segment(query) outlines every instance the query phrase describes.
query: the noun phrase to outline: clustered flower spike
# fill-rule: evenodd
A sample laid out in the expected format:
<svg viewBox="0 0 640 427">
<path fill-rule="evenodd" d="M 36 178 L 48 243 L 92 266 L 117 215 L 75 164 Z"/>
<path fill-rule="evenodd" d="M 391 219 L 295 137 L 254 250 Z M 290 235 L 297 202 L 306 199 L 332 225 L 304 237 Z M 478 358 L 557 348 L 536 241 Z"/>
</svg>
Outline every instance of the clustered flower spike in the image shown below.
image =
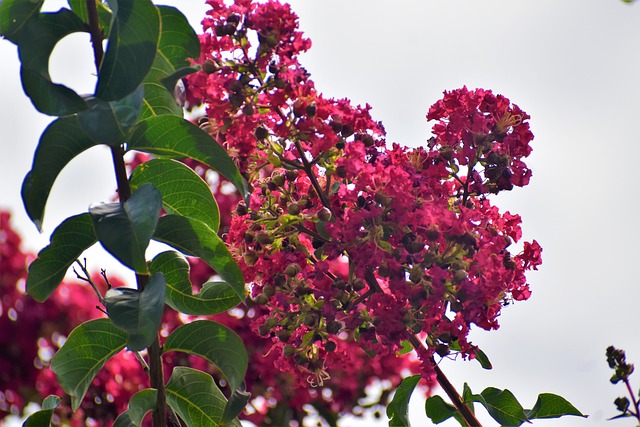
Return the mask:
<svg viewBox="0 0 640 427">
<path fill-rule="evenodd" d="M 358 347 L 371 356 L 397 358 L 397 373 L 412 356 L 396 357 L 407 341 L 419 344 L 417 351 L 424 379 L 432 382 L 434 357 L 459 353 L 473 359 L 476 348 L 467 340 L 470 328 L 496 329 L 502 306 L 531 296 L 524 272 L 541 264 L 539 243 L 525 241 L 522 253 L 510 253 L 511 245 L 521 240 L 520 217 L 493 206 L 487 196 L 529 183 L 531 172 L 523 161 L 531 152 L 528 115 L 504 97 L 488 90 L 463 88 L 449 92 L 429 109 L 427 119 L 436 121 L 432 137 L 424 147 L 409 149 L 396 144 L 386 146 L 384 127 L 370 117 L 370 106 L 353 106 L 348 100 L 324 98 L 297 59 L 311 44 L 297 29 L 297 19 L 287 5 L 236 0 L 233 4 L 210 0 L 212 8 L 205 20 L 199 72 L 187 78 L 189 102 L 206 106 L 206 116 L 200 124 L 230 152 L 253 189 L 248 205 L 240 201 L 226 237 L 252 289 L 253 300 L 260 308 L 252 322 L 254 331 L 269 342 L 266 352 L 280 372 L 300 372 L 310 385 L 323 386 L 332 376 L 332 371 Z"/>
</svg>

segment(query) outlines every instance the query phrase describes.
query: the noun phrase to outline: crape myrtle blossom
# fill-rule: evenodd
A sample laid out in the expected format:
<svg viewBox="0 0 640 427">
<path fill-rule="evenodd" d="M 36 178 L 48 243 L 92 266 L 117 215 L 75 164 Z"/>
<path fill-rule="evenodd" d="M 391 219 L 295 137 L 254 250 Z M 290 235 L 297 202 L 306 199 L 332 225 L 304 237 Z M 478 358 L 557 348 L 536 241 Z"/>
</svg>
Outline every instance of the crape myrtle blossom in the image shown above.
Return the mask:
<svg viewBox="0 0 640 427">
<path fill-rule="evenodd" d="M 449 92 L 429 109 L 427 118 L 434 121 L 433 136 L 424 147 L 410 149 L 386 143 L 384 127 L 370 117 L 370 106 L 353 106 L 349 101 L 324 98 L 297 59 L 311 45 L 297 29 L 297 19 L 288 6 L 274 1 L 259 4 L 239 0 L 231 4 L 212 0 L 201 38 L 200 72 L 187 77 L 187 94 L 190 105 L 204 104 L 207 114 L 199 123 L 231 153 L 253 190 L 247 204 L 239 202 L 226 237 L 252 289 L 253 301 L 262 308 L 251 320 L 254 330 L 270 342 L 267 351 L 275 369 L 304 378 L 311 386 L 321 387 L 332 378 L 332 370 L 357 346 L 373 358 L 396 358 L 396 372 L 401 372 L 414 355 L 400 356 L 410 341 L 416 349 L 425 383 L 433 383 L 434 356 L 460 355 L 473 359 L 477 348 L 467 340 L 470 328 L 496 329 L 502 306 L 531 296 L 524 272 L 539 266 L 541 249 L 536 241 L 524 243 L 524 252 L 513 254 L 509 249 L 522 238 L 519 216 L 494 207 L 487 196 L 528 184 L 531 172 L 523 161 L 531 152 L 528 115 L 504 97 L 488 90 L 463 88 Z"/>
</svg>

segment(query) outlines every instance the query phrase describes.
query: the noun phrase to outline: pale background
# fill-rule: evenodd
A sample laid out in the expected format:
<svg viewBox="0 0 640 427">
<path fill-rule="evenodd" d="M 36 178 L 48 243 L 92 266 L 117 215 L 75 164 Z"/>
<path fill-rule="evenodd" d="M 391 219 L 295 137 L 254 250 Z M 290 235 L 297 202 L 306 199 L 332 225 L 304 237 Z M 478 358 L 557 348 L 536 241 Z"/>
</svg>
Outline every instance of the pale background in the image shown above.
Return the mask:
<svg viewBox="0 0 640 427">
<path fill-rule="evenodd" d="M 488 386 L 510 389 L 525 406 L 532 406 L 539 392 L 560 393 L 590 417 L 534 421 L 535 426 L 632 426 L 632 420 L 605 421 L 616 414 L 613 400 L 624 393 L 623 386 L 611 386 L 604 351 L 609 344 L 626 349 L 629 359 L 640 363 L 639 319 L 640 283 L 638 276 L 640 237 L 637 218 L 640 106 L 640 5 L 627 5 L 618 0 L 451 0 L 447 1 L 425 0 L 298 0 L 291 2 L 300 17 L 302 30 L 313 40 L 313 49 L 301 58 L 324 95 L 372 104 L 374 119 L 384 121 L 389 141 L 414 146 L 424 144 L 430 132 L 425 117 L 428 108 L 446 89 L 483 87 L 505 95 L 531 115 L 534 153 L 527 162 L 535 171 L 531 185 L 501 197 L 496 203 L 523 216 L 525 240 L 537 239 L 544 248 L 542 269 L 529 275 L 533 293 L 530 300 L 504 309 L 500 329 L 491 333 L 474 332 L 473 337 L 493 361 L 494 370 L 484 372 L 476 362 L 445 362 L 441 366 L 459 389 L 466 380 L 476 393 Z M 39 135 L 52 118 L 38 115 L 21 91 L 15 46 L 0 40 L 0 147 L 0 207 L 12 209 L 14 222 L 25 239 L 25 248 L 36 251 L 48 243 L 48 235 L 63 218 L 86 210 L 89 203 L 109 199 L 115 190 L 108 152 L 94 148 L 73 161 L 57 181 L 48 206 L 43 235 L 38 235 L 24 213 L 19 195 L 20 183 L 28 170 Z M 93 90 L 89 39 L 76 35 L 53 54 L 52 77 L 85 93 Z M 179 6 L 190 18 L 197 31 L 204 7 L 200 0 L 157 2 Z M 426 425 L 422 401 L 417 395 L 412 404 L 413 425 Z M 91 257 L 88 263 L 94 268 L 113 265 L 101 258 Z M 84 52 L 84 66 L 75 65 L 80 52 Z M 46 7 L 55 10 L 60 2 L 50 1 Z M 640 388 L 640 373 L 634 383 Z M 343 426 L 357 424 L 348 419 Z"/>
</svg>

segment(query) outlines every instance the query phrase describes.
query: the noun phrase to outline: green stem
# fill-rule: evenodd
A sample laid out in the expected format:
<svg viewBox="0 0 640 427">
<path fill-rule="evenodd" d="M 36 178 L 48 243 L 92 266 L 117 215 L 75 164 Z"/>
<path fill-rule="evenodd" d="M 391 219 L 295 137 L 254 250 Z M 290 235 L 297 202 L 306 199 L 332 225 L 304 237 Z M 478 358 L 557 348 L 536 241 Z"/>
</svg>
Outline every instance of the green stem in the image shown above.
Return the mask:
<svg viewBox="0 0 640 427">
<path fill-rule="evenodd" d="M 167 427 L 166 416 L 167 408 L 166 401 L 162 360 L 162 351 L 157 336 L 153 343 L 148 349 L 149 364 L 150 386 L 157 390 L 157 398 L 156 407 L 153 412 L 152 422 L 154 427 Z M 96 71 L 98 75 L 104 54 L 102 43 L 104 36 L 99 24 L 96 0 L 86 0 L 87 11 Z M 131 189 L 129 183 L 124 160 L 124 148 L 121 146 L 111 147 L 112 158 L 114 166 L 118 193 L 120 202 L 124 202 L 131 196 Z M 142 292 L 149 279 L 149 275 L 136 274 L 137 288 Z"/>
</svg>

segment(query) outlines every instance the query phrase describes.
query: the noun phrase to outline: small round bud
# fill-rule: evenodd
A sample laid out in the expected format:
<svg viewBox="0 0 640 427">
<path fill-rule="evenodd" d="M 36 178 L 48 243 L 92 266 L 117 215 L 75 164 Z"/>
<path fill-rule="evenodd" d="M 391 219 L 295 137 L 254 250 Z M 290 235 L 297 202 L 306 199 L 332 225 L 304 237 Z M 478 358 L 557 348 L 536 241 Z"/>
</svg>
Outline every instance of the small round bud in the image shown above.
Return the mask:
<svg viewBox="0 0 640 427">
<path fill-rule="evenodd" d="M 435 352 L 441 357 L 443 357 L 447 356 L 450 352 L 449 346 L 445 344 L 437 344 L 435 348 Z"/>
<path fill-rule="evenodd" d="M 342 327 L 341 323 L 335 320 L 328 320 L 327 323 L 326 328 L 327 332 L 332 334 L 336 334 L 340 331 Z"/>
<path fill-rule="evenodd" d="M 283 349 L 283 353 L 285 357 L 290 357 L 294 355 L 297 352 L 294 346 L 288 344 L 286 345 L 285 345 Z"/>
<path fill-rule="evenodd" d="M 261 336 L 265 336 L 269 334 L 271 330 L 266 324 L 261 324 L 258 328 L 258 332 Z"/>
<path fill-rule="evenodd" d="M 326 351 L 329 352 L 333 352 L 336 350 L 337 346 L 337 345 L 335 342 L 328 340 L 325 344 L 324 346 Z"/>
<path fill-rule="evenodd" d="M 320 221 L 324 221 L 325 222 L 330 220 L 332 216 L 331 212 L 328 208 L 324 207 L 319 211 L 317 213 L 317 217 Z"/>
<path fill-rule="evenodd" d="M 243 107 L 242 112 L 243 114 L 249 116 L 253 115 L 254 113 L 254 109 L 252 105 L 248 104 L 247 104 Z"/>
<path fill-rule="evenodd" d="M 251 243 L 255 241 L 255 234 L 253 231 L 249 230 L 247 230 L 244 235 L 244 241 L 247 243 Z"/>
<path fill-rule="evenodd" d="M 285 174 L 286 179 L 289 181 L 294 181 L 298 176 L 298 171 L 296 170 L 287 170 Z"/>
<path fill-rule="evenodd" d="M 310 313 L 306 314 L 303 320 L 303 323 L 307 326 L 311 327 L 315 325 L 317 320 L 316 316 L 313 314 Z"/>
<path fill-rule="evenodd" d="M 277 172 L 274 172 L 271 177 L 271 179 L 273 183 L 277 187 L 281 187 L 284 185 L 285 181 L 285 175 L 281 173 Z"/>
<path fill-rule="evenodd" d="M 287 207 L 287 213 L 291 215 L 299 215 L 301 210 L 299 204 L 295 202 L 291 202 Z"/>
<path fill-rule="evenodd" d="M 255 301 L 258 305 L 265 305 L 268 303 L 269 299 L 264 293 L 262 293 L 256 296 Z"/>
<path fill-rule="evenodd" d="M 273 239 L 271 235 L 267 231 L 261 230 L 255 234 L 256 241 L 262 245 L 269 244 L 273 242 Z"/>
<path fill-rule="evenodd" d="M 256 128 L 254 133 L 257 140 L 263 140 L 265 139 L 269 136 L 269 132 L 264 127 L 260 126 Z"/>
<path fill-rule="evenodd" d="M 297 263 L 290 263 L 285 269 L 285 274 L 290 277 L 294 277 L 299 273 L 300 273 L 302 269 L 300 265 Z"/>
<path fill-rule="evenodd" d="M 342 126 L 341 131 L 340 131 L 343 137 L 346 138 L 352 135 L 353 135 L 354 131 L 353 127 L 351 125 L 347 124 L 346 124 Z"/>
<path fill-rule="evenodd" d="M 239 216 L 243 216 L 247 214 L 248 213 L 248 209 L 245 203 L 243 202 L 239 202 L 236 207 L 236 214 Z"/>
<path fill-rule="evenodd" d="M 390 206 L 391 202 L 393 201 L 392 197 L 387 196 L 387 195 L 380 191 L 375 194 L 374 198 L 377 203 L 384 207 L 386 207 Z"/>
<path fill-rule="evenodd" d="M 351 285 L 354 291 L 358 292 L 359 291 L 363 289 L 364 289 L 365 285 L 363 281 L 360 279 L 356 279 L 358 280 L 353 281 Z"/>
<path fill-rule="evenodd" d="M 245 263 L 249 266 L 253 266 L 257 261 L 258 259 L 258 254 L 254 251 L 248 251 L 244 253 L 243 259 Z"/>
<path fill-rule="evenodd" d="M 311 105 L 307 105 L 306 110 L 307 115 L 310 117 L 314 117 L 316 113 L 316 105 L 314 104 L 309 104 Z"/>
<path fill-rule="evenodd" d="M 211 74 L 219 70 L 218 64 L 215 61 L 208 59 L 203 62 L 202 66 L 202 70 L 207 74 Z"/>
<path fill-rule="evenodd" d="M 285 343 L 288 342 L 292 334 L 290 333 L 292 332 L 287 329 L 282 329 L 276 333 L 276 335 L 280 341 L 285 342 Z"/>
</svg>

